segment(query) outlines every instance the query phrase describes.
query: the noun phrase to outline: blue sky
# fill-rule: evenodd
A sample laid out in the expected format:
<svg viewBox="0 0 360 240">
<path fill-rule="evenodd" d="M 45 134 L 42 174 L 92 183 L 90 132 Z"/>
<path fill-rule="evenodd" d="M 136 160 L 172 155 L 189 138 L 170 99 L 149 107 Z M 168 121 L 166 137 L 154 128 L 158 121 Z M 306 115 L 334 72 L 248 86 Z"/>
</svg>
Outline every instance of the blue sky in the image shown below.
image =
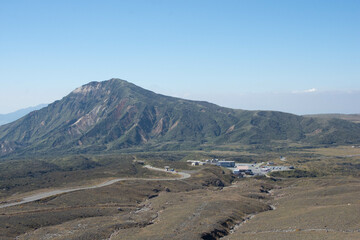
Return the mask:
<svg viewBox="0 0 360 240">
<path fill-rule="evenodd" d="M 56 1 L 0 1 L 0 114 L 43 103 L 50 103 L 63 97 L 77 87 L 92 81 L 100 81 L 115 77 L 124 79 L 145 88 L 164 94 L 198 100 L 205 100 L 229 107 L 247 109 L 262 109 L 286 111 L 298 114 L 334 112 L 345 113 L 360 113 L 360 1 L 342 0 L 335 1 L 331 0 L 282 0 L 215 1 L 209 0 L 172 0 L 162 1 L 156 0 L 102 1 L 98 0 Z"/>
</svg>

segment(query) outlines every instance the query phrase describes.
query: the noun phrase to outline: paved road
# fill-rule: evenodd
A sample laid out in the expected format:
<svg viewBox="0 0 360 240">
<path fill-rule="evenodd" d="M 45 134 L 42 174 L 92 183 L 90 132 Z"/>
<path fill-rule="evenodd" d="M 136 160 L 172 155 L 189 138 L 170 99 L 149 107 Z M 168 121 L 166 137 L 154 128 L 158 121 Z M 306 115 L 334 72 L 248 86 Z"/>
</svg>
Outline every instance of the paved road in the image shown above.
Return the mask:
<svg viewBox="0 0 360 240">
<path fill-rule="evenodd" d="M 107 181 L 96 185 L 83 187 L 73 188 L 62 189 L 44 192 L 26 197 L 16 202 L 9 203 L 3 204 L 0 205 L 0 208 L 4 208 L 23 204 L 43 199 L 49 197 L 57 195 L 76 191 L 92 189 L 98 188 L 110 185 L 117 182 L 122 181 L 136 180 L 153 181 L 169 181 L 180 180 L 185 179 L 191 177 L 191 175 L 187 173 L 181 172 L 166 171 L 166 170 L 159 168 L 153 167 L 149 165 L 145 165 L 144 167 L 149 169 L 152 170 L 166 172 L 173 174 L 176 174 L 181 176 L 177 178 L 163 178 L 159 179 L 155 178 L 154 179 L 144 178 L 119 178 Z"/>
<path fill-rule="evenodd" d="M 145 165 L 144 167 L 149 169 L 152 170 L 160 171 L 179 175 L 181 176 L 178 178 L 173 178 L 157 179 L 144 179 L 147 180 L 160 180 L 164 181 L 167 180 L 165 181 L 172 180 L 177 180 L 186 179 L 191 177 L 191 174 L 183 172 L 167 171 L 165 169 L 159 168 L 154 167 L 149 165 Z"/>
</svg>

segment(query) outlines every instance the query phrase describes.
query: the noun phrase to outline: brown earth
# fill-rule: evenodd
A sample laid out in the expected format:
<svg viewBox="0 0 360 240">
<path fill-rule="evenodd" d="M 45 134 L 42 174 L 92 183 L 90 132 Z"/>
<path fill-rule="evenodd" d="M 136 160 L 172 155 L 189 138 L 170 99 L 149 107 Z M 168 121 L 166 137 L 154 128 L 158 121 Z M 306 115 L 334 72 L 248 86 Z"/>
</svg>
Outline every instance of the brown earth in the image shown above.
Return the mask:
<svg viewBox="0 0 360 240">
<path fill-rule="evenodd" d="M 322 178 L 294 180 L 288 180 L 280 184 L 284 187 L 272 191 L 273 200 L 272 201 L 277 210 L 260 213 L 242 225 L 232 234 L 223 239 L 229 240 L 234 239 L 267 239 L 271 240 L 294 239 L 308 240 L 319 239 L 360 239 L 360 179 L 356 178 L 336 177 L 330 178 Z"/>
<path fill-rule="evenodd" d="M 23 205 L 0 209 L 0 225 L 1 239 L 12 239 L 16 237 L 20 239 L 109 239 L 167 239 L 171 236 L 177 236 L 173 239 L 211 239 L 228 234 L 229 228 L 242 220 L 248 214 L 271 209 L 265 202 L 268 198 L 265 190 L 272 187 L 268 180 L 247 179 L 231 185 L 232 178 L 228 173 L 217 167 L 210 167 L 193 174 L 193 178 L 177 181 L 138 181 L 120 182 L 106 187 L 63 194 Z"/>
</svg>

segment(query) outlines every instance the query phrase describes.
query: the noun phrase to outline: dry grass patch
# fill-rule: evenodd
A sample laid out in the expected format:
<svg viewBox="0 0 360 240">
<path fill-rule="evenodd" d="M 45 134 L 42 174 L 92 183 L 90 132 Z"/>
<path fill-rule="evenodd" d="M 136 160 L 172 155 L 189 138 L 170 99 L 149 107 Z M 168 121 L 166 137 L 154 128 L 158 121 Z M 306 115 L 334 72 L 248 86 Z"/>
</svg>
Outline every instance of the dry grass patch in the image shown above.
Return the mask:
<svg viewBox="0 0 360 240">
<path fill-rule="evenodd" d="M 264 212 L 259 214 L 250 221 L 243 225 L 232 235 L 224 239 L 244 239 L 248 238 L 253 239 L 321 239 L 325 236 L 329 239 L 359 239 L 360 235 L 360 180 L 355 178 L 323 178 L 321 179 L 303 179 L 295 181 L 293 180 L 283 183 L 283 188 L 274 191 L 274 199 L 273 204 L 277 207 L 275 211 Z"/>
</svg>

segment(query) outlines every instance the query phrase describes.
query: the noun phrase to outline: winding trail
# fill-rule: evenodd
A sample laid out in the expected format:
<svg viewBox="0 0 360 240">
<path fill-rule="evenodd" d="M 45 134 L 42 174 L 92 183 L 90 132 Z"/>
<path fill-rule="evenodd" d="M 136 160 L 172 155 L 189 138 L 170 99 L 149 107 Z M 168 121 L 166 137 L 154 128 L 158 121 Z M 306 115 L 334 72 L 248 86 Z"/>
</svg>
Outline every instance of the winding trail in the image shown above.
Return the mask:
<svg viewBox="0 0 360 240">
<path fill-rule="evenodd" d="M 19 201 L 8 203 L 2 204 L 1 203 L 0 208 L 4 208 L 23 204 L 36 201 L 39 200 L 49 197 L 57 195 L 76 191 L 92 189 L 108 186 L 117 182 L 122 181 L 140 180 L 149 181 L 167 181 L 182 180 L 191 177 L 191 175 L 187 173 L 183 172 L 179 172 L 167 171 L 163 169 L 154 167 L 149 165 L 145 165 L 144 167 L 150 170 L 160 171 L 169 173 L 174 174 L 180 175 L 180 177 L 176 178 L 119 178 L 107 181 L 100 184 L 90 186 L 73 188 L 67 188 L 44 192 L 25 197 Z"/>
</svg>

